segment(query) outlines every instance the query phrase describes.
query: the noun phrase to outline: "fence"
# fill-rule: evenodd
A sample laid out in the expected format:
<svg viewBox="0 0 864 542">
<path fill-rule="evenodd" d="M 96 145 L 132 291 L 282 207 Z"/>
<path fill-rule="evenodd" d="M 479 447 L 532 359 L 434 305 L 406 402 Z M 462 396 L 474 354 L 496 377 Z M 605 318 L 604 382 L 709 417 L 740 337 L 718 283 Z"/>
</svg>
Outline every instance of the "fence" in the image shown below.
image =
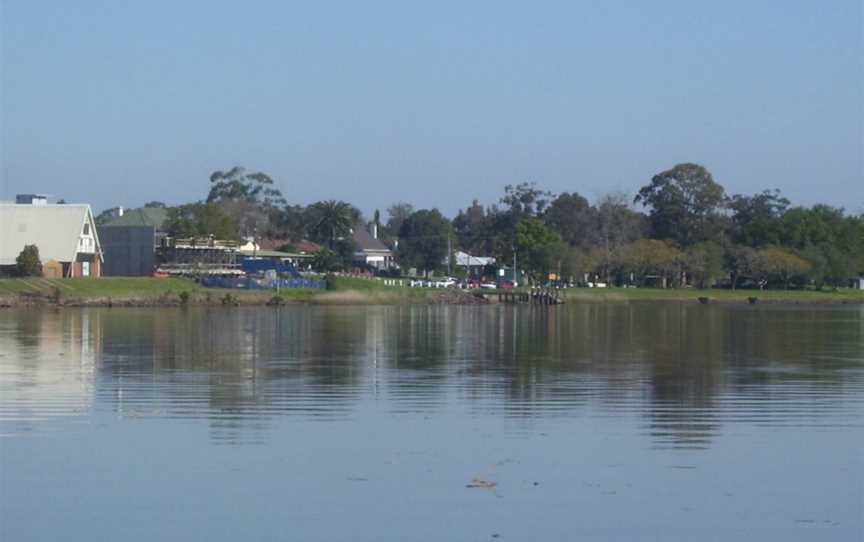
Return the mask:
<svg viewBox="0 0 864 542">
<path fill-rule="evenodd" d="M 263 279 L 247 277 L 227 277 L 209 276 L 200 278 L 202 286 L 213 288 L 238 289 L 280 289 L 303 288 L 322 289 L 326 286 L 324 282 L 319 280 L 302 278 L 280 279 Z"/>
</svg>

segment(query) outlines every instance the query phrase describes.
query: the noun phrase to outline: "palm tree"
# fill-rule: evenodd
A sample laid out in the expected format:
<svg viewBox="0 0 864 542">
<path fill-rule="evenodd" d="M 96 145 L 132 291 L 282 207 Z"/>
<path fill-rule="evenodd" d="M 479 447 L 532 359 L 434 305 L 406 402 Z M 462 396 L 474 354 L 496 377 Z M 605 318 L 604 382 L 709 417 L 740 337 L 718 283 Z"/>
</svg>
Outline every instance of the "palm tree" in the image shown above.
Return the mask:
<svg viewBox="0 0 864 542">
<path fill-rule="evenodd" d="M 343 201 L 328 200 L 315 203 L 310 207 L 311 215 L 310 231 L 316 236 L 319 241 L 326 240 L 331 250 L 336 240 L 349 234 L 352 226 L 359 218 L 359 212 L 349 204 Z"/>
</svg>

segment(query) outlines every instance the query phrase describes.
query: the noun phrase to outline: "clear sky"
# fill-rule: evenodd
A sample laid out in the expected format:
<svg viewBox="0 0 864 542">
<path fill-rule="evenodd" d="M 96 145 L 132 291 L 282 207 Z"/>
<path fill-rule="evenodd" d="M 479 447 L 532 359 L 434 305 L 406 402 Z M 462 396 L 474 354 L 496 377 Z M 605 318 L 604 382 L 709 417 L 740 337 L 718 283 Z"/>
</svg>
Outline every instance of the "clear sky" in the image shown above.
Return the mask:
<svg viewBox="0 0 864 542">
<path fill-rule="evenodd" d="M 864 45 L 861 1 L 739 1 L 389 2 L 85 1 L 0 0 L 0 125 L 0 200 L 21 192 L 45 192 L 100 209 L 117 205 L 136 206 L 150 200 L 178 203 L 206 197 L 209 172 L 237 165 L 271 174 L 292 204 L 334 198 L 350 201 L 367 213 L 401 200 L 453 214 L 476 197 L 486 204 L 496 201 L 505 185 L 531 180 L 555 192 L 576 191 L 592 199 L 614 188 L 633 193 L 657 172 L 687 160 L 705 165 L 730 194 L 779 188 L 797 204 L 827 203 L 864 210 Z"/>
</svg>

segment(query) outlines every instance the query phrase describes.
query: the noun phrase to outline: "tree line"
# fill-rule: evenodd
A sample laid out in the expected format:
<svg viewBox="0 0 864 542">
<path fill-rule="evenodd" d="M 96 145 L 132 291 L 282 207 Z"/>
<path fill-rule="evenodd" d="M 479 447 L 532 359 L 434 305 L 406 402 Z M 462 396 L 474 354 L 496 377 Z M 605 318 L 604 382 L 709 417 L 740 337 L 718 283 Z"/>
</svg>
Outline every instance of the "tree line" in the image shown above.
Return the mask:
<svg viewBox="0 0 864 542">
<path fill-rule="evenodd" d="M 475 200 L 450 220 L 435 209 L 422 209 L 401 201 L 386 208 L 386 222 L 377 210 L 368 220 L 352 203 L 334 200 L 320 201 L 307 206 L 290 204 L 268 175 L 239 167 L 212 173 L 206 200 L 168 208 L 167 231 L 171 236 L 233 239 L 250 236 L 285 239 L 282 249 L 290 251 L 297 240 L 308 239 L 323 245 L 314 264 L 323 270 L 349 269 L 354 248 L 350 230 L 374 223 L 382 241 L 392 249 L 402 268 L 437 272 L 447 267 L 448 257 L 457 249 L 476 256 L 492 256 L 505 263 L 517 258 L 518 268 L 539 284 L 553 277 L 572 282 L 603 282 L 613 285 L 694 286 L 763 287 L 841 286 L 864 271 L 864 217 L 829 205 L 795 206 L 775 188 L 751 194 L 728 194 L 704 166 L 685 162 L 655 175 L 632 198 L 618 191 L 601 196 L 593 203 L 576 192 L 552 193 L 531 182 L 505 186 L 499 201 L 486 206 Z M 156 201 L 148 206 L 165 206 Z"/>
</svg>

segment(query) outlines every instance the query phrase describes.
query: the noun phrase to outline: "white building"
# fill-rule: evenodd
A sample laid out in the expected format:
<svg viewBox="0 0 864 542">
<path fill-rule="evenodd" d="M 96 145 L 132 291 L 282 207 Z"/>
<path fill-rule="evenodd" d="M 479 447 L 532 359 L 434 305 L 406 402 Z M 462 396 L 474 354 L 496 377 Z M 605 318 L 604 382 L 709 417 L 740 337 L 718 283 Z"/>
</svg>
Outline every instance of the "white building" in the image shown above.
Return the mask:
<svg viewBox="0 0 864 542">
<path fill-rule="evenodd" d="M 0 203 L 0 268 L 14 268 L 17 258 L 25 246 L 34 245 L 38 248 L 44 274 L 53 277 L 100 277 L 103 257 L 92 211 L 89 205 L 79 204 L 49 204 L 34 198 L 31 203 L 23 204 Z"/>
</svg>

